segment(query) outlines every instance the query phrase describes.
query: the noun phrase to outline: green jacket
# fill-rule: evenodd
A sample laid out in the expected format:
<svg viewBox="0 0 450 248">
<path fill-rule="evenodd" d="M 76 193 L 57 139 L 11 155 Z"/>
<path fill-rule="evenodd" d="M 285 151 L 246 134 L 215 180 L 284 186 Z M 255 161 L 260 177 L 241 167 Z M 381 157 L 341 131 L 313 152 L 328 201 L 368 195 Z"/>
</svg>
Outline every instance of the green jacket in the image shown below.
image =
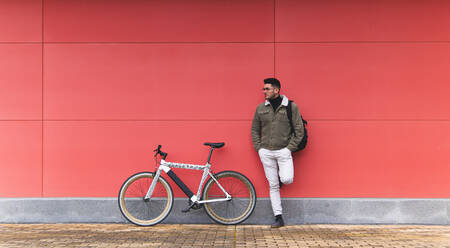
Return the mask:
<svg viewBox="0 0 450 248">
<path fill-rule="evenodd" d="M 288 98 L 281 94 L 282 102 L 278 108 L 274 111 L 268 100 L 258 105 L 256 109 L 252 124 L 251 131 L 253 144 L 256 151 L 262 148 L 270 150 L 278 150 L 286 147 L 293 152 L 302 139 L 304 134 L 304 129 L 297 105 L 292 101 L 292 119 L 296 134 L 295 138 L 291 132 L 291 128 L 287 114 Z"/>
</svg>

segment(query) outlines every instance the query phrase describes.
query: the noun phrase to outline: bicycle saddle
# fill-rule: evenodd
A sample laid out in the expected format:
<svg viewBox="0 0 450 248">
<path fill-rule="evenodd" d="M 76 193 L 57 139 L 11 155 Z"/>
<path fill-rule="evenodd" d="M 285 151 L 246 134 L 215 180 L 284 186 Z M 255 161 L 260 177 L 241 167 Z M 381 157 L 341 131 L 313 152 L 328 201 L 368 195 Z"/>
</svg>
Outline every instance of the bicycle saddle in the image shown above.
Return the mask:
<svg viewBox="0 0 450 248">
<path fill-rule="evenodd" d="M 216 148 L 220 148 L 224 146 L 226 144 L 222 142 L 223 143 L 204 143 L 204 145 Z"/>
</svg>

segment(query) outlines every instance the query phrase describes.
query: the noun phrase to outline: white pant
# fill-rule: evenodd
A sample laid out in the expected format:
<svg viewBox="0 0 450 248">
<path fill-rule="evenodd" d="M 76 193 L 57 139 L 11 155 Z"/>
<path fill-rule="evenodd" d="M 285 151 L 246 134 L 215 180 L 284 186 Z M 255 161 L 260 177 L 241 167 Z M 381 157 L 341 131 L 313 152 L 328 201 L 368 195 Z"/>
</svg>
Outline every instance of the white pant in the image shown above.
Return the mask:
<svg viewBox="0 0 450 248">
<path fill-rule="evenodd" d="M 279 189 L 279 177 L 283 184 L 289 184 L 293 182 L 294 172 L 293 165 L 293 161 L 290 149 L 285 148 L 278 150 L 269 150 L 262 148 L 258 152 L 260 158 L 263 165 L 266 177 L 269 183 L 270 193 L 270 198 L 273 211 L 274 215 L 278 215 L 282 214 L 282 210 L 280 194 Z"/>
</svg>

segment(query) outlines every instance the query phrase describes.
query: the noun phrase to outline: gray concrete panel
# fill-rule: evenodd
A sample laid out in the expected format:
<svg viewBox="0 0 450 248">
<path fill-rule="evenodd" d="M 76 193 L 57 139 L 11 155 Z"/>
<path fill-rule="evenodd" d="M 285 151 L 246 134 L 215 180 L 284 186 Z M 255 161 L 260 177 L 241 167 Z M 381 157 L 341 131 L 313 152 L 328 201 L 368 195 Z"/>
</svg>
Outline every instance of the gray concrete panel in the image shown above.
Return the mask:
<svg viewBox="0 0 450 248">
<path fill-rule="evenodd" d="M 344 199 L 331 199 L 333 198 L 326 199 L 322 199 L 318 198 L 316 199 L 306 199 L 304 205 L 304 210 L 305 214 L 304 217 L 305 223 L 351 223 L 351 201 Z"/>
<path fill-rule="evenodd" d="M 305 200 L 300 198 L 286 198 L 288 199 L 283 199 L 282 203 L 283 211 L 283 218 L 286 224 L 306 223 L 305 222 Z M 270 203 L 270 199 L 265 199 L 268 203 L 270 209 L 271 211 Z"/>
<path fill-rule="evenodd" d="M 434 199 L 417 199 L 412 200 L 400 200 L 399 204 L 401 215 L 398 223 L 405 224 L 412 224 L 416 223 L 429 224 L 448 224 L 448 214 L 447 210 L 448 200 Z"/>
<path fill-rule="evenodd" d="M 450 201 L 447 201 L 447 224 L 450 225 Z"/>
<path fill-rule="evenodd" d="M 382 223 L 385 224 L 389 224 L 396 223 L 400 215 L 400 211 L 399 207 L 398 202 L 390 200 L 380 199 L 359 199 L 355 200 L 352 200 L 352 210 L 351 208 L 352 216 L 352 223 L 363 224 L 378 224 Z"/>
<path fill-rule="evenodd" d="M 117 206 L 117 200 L 112 198 L 72 198 L 68 199 L 64 198 L 12 198 L 10 199 L 0 199 L 0 222 L 5 223 L 76 223 L 80 222 L 99 223 L 105 222 L 112 223 L 126 221 L 121 215 L 120 211 Z"/>
</svg>

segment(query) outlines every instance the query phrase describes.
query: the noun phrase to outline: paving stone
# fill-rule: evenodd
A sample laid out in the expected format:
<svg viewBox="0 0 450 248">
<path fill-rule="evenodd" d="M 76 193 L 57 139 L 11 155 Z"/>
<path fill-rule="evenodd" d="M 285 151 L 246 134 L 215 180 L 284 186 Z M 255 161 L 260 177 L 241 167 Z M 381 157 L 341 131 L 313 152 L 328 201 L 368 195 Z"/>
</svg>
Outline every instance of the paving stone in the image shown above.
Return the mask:
<svg viewBox="0 0 450 248">
<path fill-rule="evenodd" d="M 171 247 L 256 247 L 260 248 L 269 247 L 361 247 L 437 247 L 450 248 L 450 226 L 420 225 L 291 225 L 274 230 L 266 225 L 242 225 L 234 226 L 212 225 L 159 225 L 151 227 L 140 227 L 129 224 L 0 224 L 0 247 Z"/>
</svg>

